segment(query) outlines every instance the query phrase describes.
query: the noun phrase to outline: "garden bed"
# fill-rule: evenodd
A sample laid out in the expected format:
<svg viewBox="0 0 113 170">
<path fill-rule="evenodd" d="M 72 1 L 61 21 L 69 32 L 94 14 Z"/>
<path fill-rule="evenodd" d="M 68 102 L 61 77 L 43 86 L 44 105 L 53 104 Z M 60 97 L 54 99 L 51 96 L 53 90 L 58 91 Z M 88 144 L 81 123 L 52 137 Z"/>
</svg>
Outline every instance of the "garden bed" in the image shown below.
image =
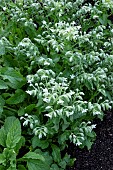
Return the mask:
<svg viewBox="0 0 113 170">
<path fill-rule="evenodd" d="M 67 168 L 67 170 L 104 170 L 113 170 L 113 109 L 111 112 L 107 112 L 106 111 L 105 116 L 102 122 L 99 120 L 95 120 L 95 122 L 97 125 L 96 129 L 95 130 L 97 135 L 96 140 L 92 146 L 91 150 L 89 151 L 86 149 L 79 149 L 79 148 L 74 146 L 73 144 L 69 146 L 69 151 L 68 149 L 69 154 L 73 157 L 76 157 L 76 159 L 74 167 L 70 168 Z"/>
</svg>

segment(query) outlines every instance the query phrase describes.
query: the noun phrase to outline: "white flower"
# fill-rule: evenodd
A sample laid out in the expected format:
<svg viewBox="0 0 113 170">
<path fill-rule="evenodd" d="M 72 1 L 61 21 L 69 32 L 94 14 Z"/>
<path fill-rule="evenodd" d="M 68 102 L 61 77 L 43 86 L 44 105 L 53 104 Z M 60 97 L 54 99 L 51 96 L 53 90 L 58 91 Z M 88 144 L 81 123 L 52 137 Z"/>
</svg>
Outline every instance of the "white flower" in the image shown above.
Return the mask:
<svg viewBox="0 0 113 170">
<path fill-rule="evenodd" d="M 50 63 L 46 61 L 45 60 L 44 65 L 50 65 Z"/>
<path fill-rule="evenodd" d="M 32 95 L 33 93 L 33 92 L 29 90 L 25 92 L 29 93 L 28 94 Z"/>
<path fill-rule="evenodd" d="M 63 100 L 59 99 L 57 102 L 57 104 L 61 104 L 61 105 L 65 102 Z"/>
<path fill-rule="evenodd" d="M 46 25 L 46 21 L 44 20 L 42 21 L 43 25 Z"/>
<path fill-rule="evenodd" d="M 43 101 L 47 103 L 50 103 L 50 99 L 46 98 L 44 98 Z"/>
<path fill-rule="evenodd" d="M 73 74 L 69 76 L 72 78 L 70 79 L 74 79 L 75 77 L 75 75 Z"/>
</svg>

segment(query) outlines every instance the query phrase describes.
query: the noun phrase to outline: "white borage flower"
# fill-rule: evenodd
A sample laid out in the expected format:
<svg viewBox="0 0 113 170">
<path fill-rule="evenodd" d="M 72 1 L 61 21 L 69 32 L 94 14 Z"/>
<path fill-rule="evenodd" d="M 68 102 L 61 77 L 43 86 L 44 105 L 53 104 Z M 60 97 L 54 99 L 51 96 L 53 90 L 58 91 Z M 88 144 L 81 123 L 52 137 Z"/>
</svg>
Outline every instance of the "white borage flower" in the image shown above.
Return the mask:
<svg viewBox="0 0 113 170">
<path fill-rule="evenodd" d="M 74 79 L 75 77 L 75 75 L 73 74 L 69 76 L 71 77 L 69 78 Z"/>
<path fill-rule="evenodd" d="M 41 80 L 44 80 L 48 78 L 48 76 L 46 75 L 42 75 L 41 78 Z"/>
<path fill-rule="evenodd" d="M 43 92 L 48 94 L 48 89 L 46 88 L 42 90 L 44 91 Z"/>
<path fill-rule="evenodd" d="M 29 114 L 25 113 L 25 116 L 28 117 L 28 115 Z"/>
<path fill-rule="evenodd" d="M 64 104 L 64 101 L 61 99 L 60 98 L 57 102 L 57 104 L 61 104 L 60 105 Z"/>
<path fill-rule="evenodd" d="M 82 111 L 82 115 L 84 113 L 87 113 L 88 109 L 83 109 Z"/>
<path fill-rule="evenodd" d="M 52 106 L 48 106 L 44 109 L 49 110 L 53 109 L 52 108 Z"/>
<path fill-rule="evenodd" d="M 47 88 L 43 89 L 43 91 L 44 94 L 43 94 L 46 98 L 49 94 L 51 93 L 49 93 Z"/>
<path fill-rule="evenodd" d="M 36 136 L 37 136 L 39 132 L 38 130 L 34 130 L 35 137 Z"/>
<path fill-rule="evenodd" d="M 65 87 L 69 88 L 66 86 L 70 86 L 64 82 L 63 82 L 60 84 L 64 87 Z"/>
<path fill-rule="evenodd" d="M 63 112 L 63 109 L 59 109 L 57 110 L 56 111 L 59 116 L 62 116 Z"/>
<path fill-rule="evenodd" d="M 75 93 L 74 91 L 70 90 L 69 94 L 72 95 L 76 94 Z"/>
<path fill-rule="evenodd" d="M 48 133 L 48 131 L 47 127 L 45 127 L 43 128 L 45 133 Z"/>
<path fill-rule="evenodd" d="M 53 116 L 53 112 L 51 112 L 47 114 L 44 115 L 50 118 L 51 120 Z"/>
<path fill-rule="evenodd" d="M 93 18 L 94 19 L 98 19 L 100 17 L 98 15 L 94 15 Z"/>
<path fill-rule="evenodd" d="M 50 65 L 50 63 L 46 61 L 44 61 L 44 65 L 48 65 L 46 66 Z"/>
<path fill-rule="evenodd" d="M 45 136 L 46 136 L 48 135 L 44 132 L 41 133 Z"/>
<path fill-rule="evenodd" d="M 47 103 L 50 103 L 50 99 L 48 98 L 44 98 L 43 101 Z"/>
<path fill-rule="evenodd" d="M 43 25 L 46 25 L 47 23 L 44 19 L 42 22 Z"/>
<path fill-rule="evenodd" d="M 82 144 L 79 139 L 76 139 L 76 147 L 77 145 L 80 146 Z M 75 142 L 74 141 L 74 143 L 75 143 Z"/>
<path fill-rule="evenodd" d="M 52 84 L 54 84 L 55 83 L 55 79 L 53 78 L 51 78 L 49 82 Z"/>
<path fill-rule="evenodd" d="M 20 117 L 20 120 L 26 119 L 24 117 Z"/>
<path fill-rule="evenodd" d="M 74 53 L 71 51 L 67 51 L 65 54 L 65 56 L 72 55 Z"/>
<path fill-rule="evenodd" d="M 74 114 L 74 111 L 69 112 L 71 111 L 67 111 L 65 112 L 67 117 L 68 117 Z"/>
<path fill-rule="evenodd" d="M 33 129 L 34 125 L 33 127 L 33 123 L 30 123 L 30 128 Z"/>
<path fill-rule="evenodd" d="M 27 126 L 29 122 L 29 121 L 30 120 L 26 119 L 23 124 L 23 126 Z"/>
<path fill-rule="evenodd" d="M 3 7 L 3 9 L 5 12 L 7 8 L 5 7 Z"/>
<path fill-rule="evenodd" d="M 30 95 L 34 95 L 35 94 L 36 96 L 36 90 L 34 94 L 34 90 L 30 91 L 30 90 L 25 91 Z"/>
<path fill-rule="evenodd" d="M 96 124 L 92 125 L 91 126 L 92 129 L 96 128 Z"/>
</svg>

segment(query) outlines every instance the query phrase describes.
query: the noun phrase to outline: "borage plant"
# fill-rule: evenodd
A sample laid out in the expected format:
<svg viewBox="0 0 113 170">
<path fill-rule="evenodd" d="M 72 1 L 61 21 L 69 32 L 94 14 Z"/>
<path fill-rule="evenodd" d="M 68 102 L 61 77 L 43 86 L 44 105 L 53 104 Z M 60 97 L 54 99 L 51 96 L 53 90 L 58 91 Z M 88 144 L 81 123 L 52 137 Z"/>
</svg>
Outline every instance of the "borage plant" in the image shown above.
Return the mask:
<svg viewBox="0 0 113 170">
<path fill-rule="evenodd" d="M 61 0 L 57 1 L 53 0 L 44 0 L 40 1 L 30 0 L 19 0 L 15 2 L 5 0 L 0 3 L 1 18 L 0 21 L 0 82 L 0 123 L 1 127 L 0 132 L 0 170 L 9 170 L 61 170 L 66 169 L 67 165 L 71 166 L 74 162 L 75 158 L 71 159 L 69 154 L 65 153 L 65 149 L 69 143 L 73 143 L 81 148 L 86 147 L 90 149 L 96 135 L 93 129 L 97 126 L 92 122 L 96 117 L 102 120 L 104 115 L 104 111 L 112 108 L 113 99 L 113 53 L 112 49 L 113 45 L 113 34 L 112 17 L 113 4 L 111 0 L 94 1 L 90 2 L 85 0 Z"/>
</svg>

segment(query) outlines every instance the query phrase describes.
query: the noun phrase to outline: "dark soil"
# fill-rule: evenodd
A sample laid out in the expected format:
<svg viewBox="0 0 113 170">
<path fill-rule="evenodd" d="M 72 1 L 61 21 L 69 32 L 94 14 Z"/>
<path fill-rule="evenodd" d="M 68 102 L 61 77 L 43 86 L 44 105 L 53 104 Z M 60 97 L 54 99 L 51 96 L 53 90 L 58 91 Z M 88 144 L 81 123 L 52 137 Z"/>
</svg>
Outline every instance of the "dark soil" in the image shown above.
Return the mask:
<svg viewBox="0 0 113 170">
<path fill-rule="evenodd" d="M 76 157 L 76 161 L 75 162 L 74 167 L 68 168 L 65 170 L 113 170 L 113 111 L 111 112 L 106 112 L 103 121 L 97 120 L 96 120 L 93 122 L 97 124 L 95 131 L 97 135 L 96 139 L 90 151 L 89 151 L 86 149 L 80 149 L 72 144 L 69 145 L 68 152 L 71 156 L 72 157 Z"/>
</svg>

